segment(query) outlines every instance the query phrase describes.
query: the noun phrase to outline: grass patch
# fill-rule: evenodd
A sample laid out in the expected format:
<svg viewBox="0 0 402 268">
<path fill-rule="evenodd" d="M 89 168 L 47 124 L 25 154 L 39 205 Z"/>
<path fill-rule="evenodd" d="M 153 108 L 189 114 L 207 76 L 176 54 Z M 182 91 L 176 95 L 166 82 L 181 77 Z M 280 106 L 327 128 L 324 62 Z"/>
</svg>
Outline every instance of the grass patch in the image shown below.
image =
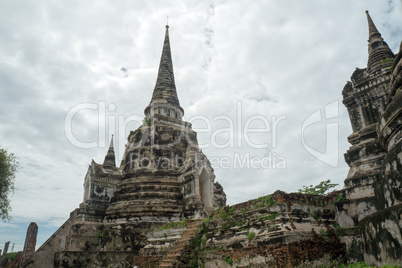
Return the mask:
<svg viewBox="0 0 402 268">
<path fill-rule="evenodd" d="M 225 262 L 232 266 L 233 264 L 233 259 L 227 256 L 224 256 L 223 259 Z"/>
<path fill-rule="evenodd" d="M 248 240 L 252 240 L 255 236 L 255 232 L 249 232 L 247 236 Z"/>
<path fill-rule="evenodd" d="M 335 201 L 335 204 L 341 201 L 343 197 L 341 192 Z"/>
<path fill-rule="evenodd" d="M 267 196 L 262 196 L 258 198 L 253 201 L 253 206 L 256 208 L 269 207 L 275 204 L 279 204 L 278 203 L 277 201 L 273 199 L 271 195 L 265 195 Z"/>
<path fill-rule="evenodd" d="M 257 218 L 257 220 L 263 222 L 261 221 L 270 220 L 275 220 L 277 216 L 277 213 L 273 213 L 267 216 L 263 217 L 261 217 Z"/>
<path fill-rule="evenodd" d="M 178 222 L 173 222 L 167 223 L 161 226 L 157 231 L 164 230 L 180 228 L 186 228 L 188 224 L 188 223 L 187 219 L 184 219 Z"/>
</svg>

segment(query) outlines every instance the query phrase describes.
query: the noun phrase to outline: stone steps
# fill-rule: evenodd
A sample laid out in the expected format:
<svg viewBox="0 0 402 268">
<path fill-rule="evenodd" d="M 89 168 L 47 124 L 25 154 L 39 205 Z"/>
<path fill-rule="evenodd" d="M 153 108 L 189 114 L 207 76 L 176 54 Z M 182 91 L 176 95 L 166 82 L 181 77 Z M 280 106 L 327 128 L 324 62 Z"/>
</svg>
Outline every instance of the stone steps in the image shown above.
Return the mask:
<svg viewBox="0 0 402 268">
<path fill-rule="evenodd" d="M 178 259 L 184 251 L 186 247 L 193 238 L 197 230 L 197 225 L 202 221 L 198 220 L 189 221 L 186 231 L 184 231 L 182 235 L 179 239 L 175 241 L 172 247 L 161 260 L 157 263 L 157 267 L 176 267 L 177 263 L 178 263 Z"/>
</svg>

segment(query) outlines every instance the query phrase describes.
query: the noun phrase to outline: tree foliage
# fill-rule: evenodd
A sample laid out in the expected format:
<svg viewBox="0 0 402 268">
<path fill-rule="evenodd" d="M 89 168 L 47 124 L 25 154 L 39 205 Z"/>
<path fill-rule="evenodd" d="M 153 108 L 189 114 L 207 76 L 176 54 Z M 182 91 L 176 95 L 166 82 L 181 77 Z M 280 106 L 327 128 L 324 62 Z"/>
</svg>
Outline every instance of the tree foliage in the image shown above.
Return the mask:
<svg viewBox="0 0 402 268">
<path fill-rule="evenodd" d="M 319 195 L 323 195 L 330 189 L 335 187 L 340 184 L 335 184 L 331 183 L 329 179 L 328 180 L 320 182 L 318 185 L 314 186 L 313 185 L 307 186 L 303 186 L 303 189 L 298 189 L 298 193 L 308 194 Z"/>
<path fill-rule="evenodd" d="M 17 170 L 18 164 L 17 160 L 13 153 L 8 153 L 6 149 L 0 148 L 0 219 L 3 221 L 10 220 L 11 218 L 9 214 L 11 210 L 10 200 L 9 197 L 10 193 L 14 192 L 14 184 L 15 174 Z"/>
</svg>

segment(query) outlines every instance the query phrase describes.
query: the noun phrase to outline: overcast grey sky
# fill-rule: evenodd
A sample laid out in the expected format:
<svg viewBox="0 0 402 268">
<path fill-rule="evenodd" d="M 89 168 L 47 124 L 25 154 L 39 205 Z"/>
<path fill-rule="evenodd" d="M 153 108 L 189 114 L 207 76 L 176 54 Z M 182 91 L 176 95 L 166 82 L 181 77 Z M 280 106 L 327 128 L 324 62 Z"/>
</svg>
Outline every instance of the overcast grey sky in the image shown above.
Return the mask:
<svg viewBox="0 0 402 268">
<path fill-rule="evenodd" d="M 170 38 L 177 90 L 186 120 L 193 121 L 193 128 L 200 130 L 198 138 L 205 154 L 214 162 L 216 179 L 223 186 L 230 205 L 279 190 L 289 192 L 328 179 L 342 186 L 348 170 L 343 155 L 349 147 L 347 136 L 351 134 L 350 122 L 342 102 L 341 90 L 356 67 L 366 67 L 368 30 L 364 10 L 368 9 L 378 29 L 395 54 L 402 36 L 402 10 L 400 1 L 364 0 L 354 1 L 340 0 L 276 1 L 266 0 L 202 1 L 24 1 L 1 0 L 0 5 L 0 136 L 0 145 L 16 155 L 21 165 L 16 178 L 16 190 L 12 198 L 12 222 L 0 224 L 0 249 L 7 240 L 16 243 L 15 250 L 22 250 L 26 231 L 30 222 L 35 221 L 39 225 L 38 247 L 62 224 L 82 201 L 84 176 L 92 159 L 101 164 L 111 134 L 116 134 L 116 148 L 120 162 L 128 132 L 139 127 L 139 122 L 132 122 L 125 126 L 118 119 L 142 118 L 144 109 L 149 103 L 155 83 L 163 42 L 166 20 L 169 15 Z M 97 142 L 96 148 L 79 148 L 66 137 L 66 131 L 82 142 Z M 66 129 L 65 118 L 75 108 L 85 104 L 96 108 L 77 111 Z M 268 122 L 270 128 L 245 135 L 244 128 L 264 128 Z M 268 146 L 256 149 L 251 143 Z M 229 126 L 234 130 L 233 136 L 228 130 Z"/>
</svg>

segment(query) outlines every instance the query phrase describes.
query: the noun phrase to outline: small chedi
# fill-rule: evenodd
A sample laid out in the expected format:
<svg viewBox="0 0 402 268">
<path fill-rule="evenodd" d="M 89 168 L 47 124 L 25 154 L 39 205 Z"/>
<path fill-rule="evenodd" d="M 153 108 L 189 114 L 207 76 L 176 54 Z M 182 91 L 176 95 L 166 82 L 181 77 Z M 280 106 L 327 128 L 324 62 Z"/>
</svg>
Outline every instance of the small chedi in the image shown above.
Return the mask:
<svg viewBox="0 0 402 268">
<path fill-rule="evenodd" d="M 167 25 L 157 80 L 150 103 L 145 109 L 144 124 L 130 134 L 120 166 L 116 166 L 113 138 L 102 165 L 92 161 L 85 177 L 83 203 L 71 213 L 70 218 L 31 256 L 27 256 L 22 267 L 274 267 L 319 267 L 336 263 L 363 261 L 371 265 L 400 265 L 402 261 L 402 199 L 401 195 L 402 165 L 402 44 L 399 54 L 394 56 L 366 11 L 369 28 L 368 61 L 366 69 L 356 69 L 342 91 L 345 105 L 349 113 L 353 131 L 348 139 L 351 145 L 344 157 L 350 168 L 343 189 L 324 196 L 277 191 L 273 194 L 231 206 L 226 206 L 226 196 L 221 185 L 215 181 L 214 172 L 207 158 L 198 147 L 197 136 L 188 122 L 183 121 L 184 110 L 180 105 L 175 85 Z"/>
</svg>

